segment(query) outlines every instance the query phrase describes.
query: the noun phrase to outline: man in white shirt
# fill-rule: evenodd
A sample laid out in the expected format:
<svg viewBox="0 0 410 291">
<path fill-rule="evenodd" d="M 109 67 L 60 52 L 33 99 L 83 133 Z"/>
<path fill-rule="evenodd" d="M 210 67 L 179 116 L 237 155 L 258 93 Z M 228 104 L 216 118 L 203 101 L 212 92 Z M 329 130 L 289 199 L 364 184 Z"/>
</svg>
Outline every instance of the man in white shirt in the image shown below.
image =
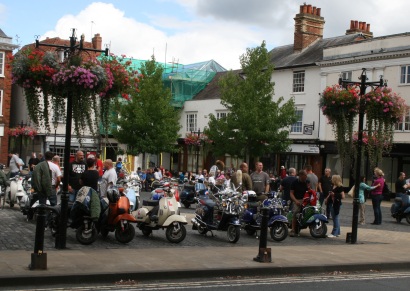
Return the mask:
<svg viewBox="0 0 410 291">
<path fill-rule="evenodd" d="M 117 174 L 113 163 L 111 159 L 107 159 L 104 163 L 103 165 L 106 170 L 105 171 L 102 177 L 102 181 L 100 187 L 100 196 L 102 197 L 106 197 L 108 187 L 111 186 L 115 186 L 117 182 Z"/>
<path fill-rule="evenodd" d="M 23 165 L 19 162 L 19 158 L 16 154 L 10 153 L 9 152 L 10 161 L 9 165 L 10 173 L 10 178 L 12 178 L 20 173 L 20 167 Z"/>
<path fill-rule="evenodd" d="M 49 165 L 50 170 L 52 175 L 51 176 L 52 180 L 51 191 L 51 196 L 49 197 L 50 205 L 54 206 L 57 205 L 57 190 L 59 186 L 61 180 L 62 174 L 60 168 L 54 163 L 52 161 L 54 154 L 50 152 L 46 152 L 45 154 L 45 158 Z"/>
</svg>

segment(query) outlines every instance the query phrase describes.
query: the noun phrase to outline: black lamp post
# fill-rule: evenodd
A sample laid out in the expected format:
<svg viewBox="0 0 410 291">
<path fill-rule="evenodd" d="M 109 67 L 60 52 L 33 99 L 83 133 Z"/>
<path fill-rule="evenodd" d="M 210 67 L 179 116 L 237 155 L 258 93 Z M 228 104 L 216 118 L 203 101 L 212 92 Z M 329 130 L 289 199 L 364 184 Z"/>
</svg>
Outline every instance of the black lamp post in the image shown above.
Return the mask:
<svg viewBox="0 0 410 291">
<path fill-rule="evenodd" d="M 67 221 L 68 199 L 69 168 L 70 164 L 71 133 L 72 127 L 72 113 L 73 109 L 72 98 L 72 91 L 69 91 L 67 97 L 67 102 L 65 142 L 63 182 L 63 191 L 61 197 L 61 216 L 59 228 L 55 241 L 55 248 L 60 249 L 66 248 Z M 75 29 L 73 29 L 70 39 L 70 46 L 48 44 L 40 43 L 38 39 L 36 41 L 36 49 L 40 46 L 47 46 L 62 50 L 66 59 L 70 59 L 84 51 L 99 52 L 104 52 L 107 57 L 108 55 L 108 48 L 101 50 L 84 47 L 84 39 L 83 35 L 77 44 L 77 38 L 75 34 Z"/>
<path fill-rule="evenodd" d="M 201 142 L 200 137 L 201 132 L 199 127 L 197 133 L 191 131 L 191 134 L 197 134 L 198 136 L 198 140 L 197 140 L 195 153 L 196 157 L 196 174 L 200 174 L 198 173 L 199 167 L 199 155 Z"/>
<path fill-rule="evenodd" d="M 54 152 L 56 155 L 56 131 L 58 126 L 58 122 L 55 115 L 53 120 L 54 132 L 55 130 L 54 135 Z"/>
<path fill-rule="evenodd" d="M 383 80 L 383 76 L 380 76 L 380 80 L 377 82 L 367 82 L 366 69 L 362 68 L 362 73 L 359 79 L 360 79 L 359 111 L 358 128 L 357 154 L 356 159 L 355 192 L 354 190 L 353 208 L 352 231 L 347 237 L 346 242 L 349 242 L 354 245 L 357 241 L 358 216 L 359 214 L 359 194 L 361 167 L 362 157 L 363 133 L 364 113 L 365 111 L 366 101 L 364 96 L 368 87 L 376 88 L 380 87 L 387 86 L 387 83 Z M 339 85 L 346 87 L 346 86 L 351 85 L 357 85 L 357 82 L 345 81 L 339 78 Z"/>
</svg>

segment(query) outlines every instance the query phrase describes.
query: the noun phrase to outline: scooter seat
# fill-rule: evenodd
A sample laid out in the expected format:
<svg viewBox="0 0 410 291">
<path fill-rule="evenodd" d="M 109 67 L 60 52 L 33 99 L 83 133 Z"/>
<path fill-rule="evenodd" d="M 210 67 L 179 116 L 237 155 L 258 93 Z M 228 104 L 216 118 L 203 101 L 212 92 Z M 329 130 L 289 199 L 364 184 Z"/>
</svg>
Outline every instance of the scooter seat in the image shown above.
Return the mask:
<svg viewBox="0 0 410 291">
<path fill-rule="evenodd" d="M 206 206 L 210 207 L 214 207 L 216 205 L 215 201 L 214 201 L 211 199 L 207 198 L 204 198 L 200 199 L 201 203 L 204 203 Z"/>
<path fill-rule="evenodd" d="M 145 206 L 158 206 L 159 204 L 159 200 L 143 200 L 143 201 L 142 205 Z"/>
</svg>

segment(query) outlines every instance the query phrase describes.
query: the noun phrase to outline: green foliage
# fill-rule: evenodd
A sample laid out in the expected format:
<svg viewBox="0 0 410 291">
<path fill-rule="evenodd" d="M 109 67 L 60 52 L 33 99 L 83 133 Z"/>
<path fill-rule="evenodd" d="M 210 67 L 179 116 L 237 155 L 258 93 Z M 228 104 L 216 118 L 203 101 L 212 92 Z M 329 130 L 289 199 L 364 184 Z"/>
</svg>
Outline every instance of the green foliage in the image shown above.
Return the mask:
<svg viewBox="0 0 410 291">
<path fill-rule="evenodd" d="M 284 102 L 283 96 L 273 102 L 274 84 L 271 79 L 274 68 L 270 61 L 265 42 L 262 42 L 261 46 L 254 48 L 249 48 L 240 58 L 242 70 L 239 74 L 231 71 L 220 81 L 219 85 L 221 89 L 221 102 L 229 111 L 228 117 L 217 120 L 213 114 L 210 115 L 209 129 L 205 132 L 214 142 L 215 146 L 213 150 L 216 155 L 227 153 L 234 156 L 247 157 L 259 157 L 268 153 L 285 151 L 290 144 L 289 135 L 289 126 L 297 121 L 294 99 Z"/>
<path fill-rule="evenodd" d="M 118 126 L 113 130 L 113 134 L 118 141 L 128 145 L 127 154 L 137 155 L 141 153 L 150 153 L 171 152 L 175 152 L 175 143 L 178 137 L 179 126 L 179 112 L 175 111 L 171 104 L 171 93 L 169 89 L 164 88 L 162 80 L 163 67 L 157 64 L 153 55 L 152 59 L 143 64 L 140 70 L 140 79 L 138 92 L 133 92 L 129 101 L 120 100 L 115 104 L 116 114 L 113 118 L 112 122 Z"/>
</svg>

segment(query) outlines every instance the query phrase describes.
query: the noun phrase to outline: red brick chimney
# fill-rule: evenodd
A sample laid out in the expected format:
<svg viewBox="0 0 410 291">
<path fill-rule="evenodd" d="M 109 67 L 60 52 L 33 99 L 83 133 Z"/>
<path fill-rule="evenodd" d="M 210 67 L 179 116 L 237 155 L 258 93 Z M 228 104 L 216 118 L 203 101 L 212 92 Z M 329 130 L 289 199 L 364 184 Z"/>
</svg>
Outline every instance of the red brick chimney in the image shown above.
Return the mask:
<svg viewBox="0 0 410 291">
<path fill-rule="evenodd" d="M 304 4 L 300 6 L 300 13 L 296 15 L 294 19 L 295 21 L 294 46 L 294 51 L 300 51 L 307 47 L 314 42 L 319 39 L 323 39 L 324 18 L 320 16 L 321 8 L 317 8 L 311 5 Z"/>
<path fill-rule="evenodd" d="M 102 48 L 102 36 L 101 38 L 100 34 L 95 34 L 93 38 L 92 39 L 92 45 L 94 49 L 101 50 Z"/>
<path fill-rule="evenodd" d="M 373 33 L 370 30 L 370 24 L 366 24 L 366 22 L 360 22 L 356 20 L 351 20 L 350 25 L 350 29 L 346 30 L 346 35 L 353 34 L 361 33 L 363 35 L 371 38 L 373 37 Z"/>
</svg>

